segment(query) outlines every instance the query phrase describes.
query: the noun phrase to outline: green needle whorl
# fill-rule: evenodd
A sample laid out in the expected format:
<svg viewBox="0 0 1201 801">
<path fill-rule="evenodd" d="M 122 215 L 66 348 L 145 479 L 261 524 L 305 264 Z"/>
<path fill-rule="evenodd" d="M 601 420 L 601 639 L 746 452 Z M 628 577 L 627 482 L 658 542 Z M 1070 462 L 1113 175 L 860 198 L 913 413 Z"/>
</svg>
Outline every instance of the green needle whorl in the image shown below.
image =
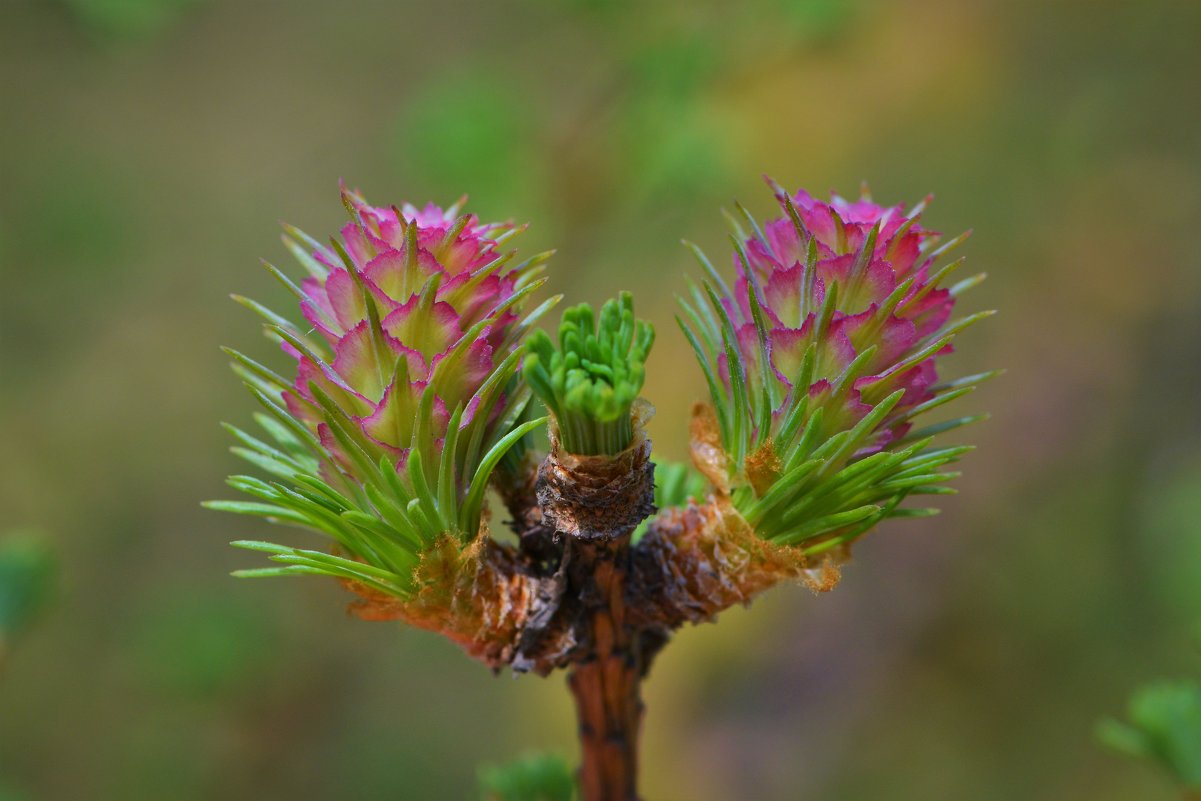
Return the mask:
<svg viewBox="0 0 1201 801">
<path fill-rule="evenodd" d="M 650 324 L 634 318 L 632 294 L 625 292 L 603 304 L 598 320 L 591 306 L 583 303 L 564 312 L 558 334 L 559 348 L 545 332 L 537 331 L 530 337 L 524 367 L 526 381 L 554 415 L 558 424 L 561 447 L 568 452 L 583 455 L 615 455 L 628 447 L 633 437 L 631 408 L 645 381 L 645 362 L 654 340 L 654 329 Z"/>
</svg>

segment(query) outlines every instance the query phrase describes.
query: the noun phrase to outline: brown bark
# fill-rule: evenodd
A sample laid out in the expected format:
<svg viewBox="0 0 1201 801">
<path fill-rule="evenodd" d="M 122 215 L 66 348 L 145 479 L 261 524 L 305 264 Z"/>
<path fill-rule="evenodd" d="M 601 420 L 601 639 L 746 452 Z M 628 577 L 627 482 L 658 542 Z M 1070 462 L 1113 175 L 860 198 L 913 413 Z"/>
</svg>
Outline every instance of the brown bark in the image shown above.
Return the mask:
<svg viewBox="0 0 1201 801">
<path fill-rule="evenodd" d="M 630 447 L 615 456 L 577 456 L 560 452 L 552 425 L 552 452 L 539 468 L 536 491 L 543 520 L 552 525 L 564 543 L 563 569 L 567 583 L 561 612 L 571 623 L 576 643 L 568 680 L 576 704 L 581 749 L 580 788 L 583 801 L 637 801 L 638 738 L 642 715 L 640 688 L 645 668 L 639 652 L 640 637 L 628 624 L 626 603 L 631 561 L 630 538 L 635 527 L 653 511 L 653 465 L 650 461 L 650 443 L 639 428 Z"/>
<path fill-rule="evenodd" d="M 536 612 L 541 579 L 524 568 L 513 549 L 495 542 L 485 531 L 467 548 L 448 536 L 424 557 L 416 572 L 420 589 L 413 598 L 403 600 L 353 582 L 345 582 L 360 596 L 349 611 L 366 620 L 399 620 L 413 626 L 437 632 L 461 646 L 468 654 L 495 669 L 511 664 L 517 656 L 516 648 L 528 620 Z"/>
<path fill-rule="evenodd" d="M 628 534 L 613 540 L 590 542 L 577 541 L 570 544 L 572 588 L 581 590 L 585 603 L 583 618 L 590 640 L 571 669 L 567 680 L 576 704 L 581 749 L 580 786 L 583 801 L 638 801 L 637 784 L 639 734 L 643 710 L 640 693 L 643 672 L 636 637 L 627 625 L 624 594 L 629 562 L 629 538 Z"/>
<path fill-rule="evenodd" d="M 585 456 L 560 453 L 553 425 L 551 431 L 552 452 L 539 468 L 536 489 L 537 499 L 544 523 L 553 527 L 560 535 L 577 541 L 608 540 L 631 533 L 639 523 L 655 512 L 654 499 L 653 465 L 650 460 L 651 443 L 638 428 L 632 444 L 621 453 L 613 456 Z"/>
<path fill-rule="evenodd" d="M 641 629 L 661 631 L 665 636 L 685 624 L 707 622 L 732 605 L 748 603 L 757 595 L 783 581 L 798 580 L 816 592 L 832 590 L 840 577 L 838 565 L 846 556 L 841 550 L 820 560 L 808 559 L 794 549 L 775 545 L 757 537 L 727 499 L 713 497 L 704 504 L 673 509 L 655 519 L 634 551 L 629 603 L 631 625 Z"/>
<path fill-rule="evenodd" d="M 538 463 L 526 458 L 518 469 L 511 472 L 498 470 L 494 477 L 494 483 L 510 516 L 509 526 L 518 537 L 520 554 L 524 561 L 530 565 L 540 567 L 544 573 L 553 572 L 562 561 L 562 542 L 557 539 L 554 527 L 544 521 L 542 511 L 538 503 L 536 489 L 538 474 Z"/>
</svg>

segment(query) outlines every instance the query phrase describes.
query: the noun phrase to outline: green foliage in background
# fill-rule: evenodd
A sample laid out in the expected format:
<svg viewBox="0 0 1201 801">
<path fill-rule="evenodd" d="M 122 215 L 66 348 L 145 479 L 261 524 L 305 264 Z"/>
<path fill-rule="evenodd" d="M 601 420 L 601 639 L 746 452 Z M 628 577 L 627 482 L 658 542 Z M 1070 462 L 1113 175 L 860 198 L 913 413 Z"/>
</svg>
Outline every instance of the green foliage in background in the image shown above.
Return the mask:
<svg viewBox="0 0 1201 801">
<path fill-rule="evenodd" d="M 0 780 L 0 801 L 31 801 L 29 796 L 3 783 L 3 780 Z"/>
<path fill-rule="evenodd" d="M 13 531 L 0 535 L 0 668 L 13 639 L 25 629 L 50 596 L 57 567 L 53 551 L 42 536 L 29 532 Z M 29 797 L 8 784 L 4 778 L 0 777 L 0 801 L 26 801 Z"/>
<path fill-rule="evenodd" d="M 1150 573 L 1146 586 L 1163 600 L 1167 613 L 1165 617 L 1196 640 L 1201 640 L 1201 456 L 1171 463 L 1163 473 L 1148 480 L 1145 501 L 1140 511 L 1141 533 L 1138 542 Z M 1173 554 L 1171 559 L 1155 558 L 1166 553 Z"/>
<path fill-rule="evenodd" d="M 25 532 L 12 532 L 0 537 L 0 655 L 9 642 L 24 629 L 49 596 L 55 571 L 55 559 L 49 546 L 41 536 Z"/>
<path fill-rule="evenodd" d="M 1107 745 L 1126 754 L 1150 760 L 1164 770 L 1178 783 L 1189 790 L 1201 792 L 1201 684 L 1184 682 L 1160 682 L 1139 689 L 1129 703 L 1127 723 L 1111 719 L 1104 720 L 1098 727 L 1098 737 Z"/>
<path fill-rule="evenodd" d="M 1182 630 L 1201 620 L 1201 465 L 1197 464 L 1201 299 L 1196 221 L 1201 218 L 1201 104 L 1192 102 L 1201 68 L 1201 3 L 1154 0 L 1142 5 L 1018 2 L 755 0 L 736 6 L 700 0 L 527 0 L 512 4 L 379 3 L 357 9 L 306 0 L 287 5 L 215 0 L 37 0 L 4 4 L 0 16 L 1 114 L 0 304 L 0 495 L 7 518 L 52 530 L 67 582 L 0 683 L 0 770 L 29 799 L 465 798 L 475 792 L 473 765 L 503 742 L 537 741 L 540 749 L 570 737 L 558 682 L 492 681 L 431 635 L 382 636 L 344 620 L 337 588 L 232 586 L 223 574 L 246 559 L 221 547 L 224 531 L 194 500 L 221 492 L 214 477 L 235 462 L 212 434 L 214 414 L 237 406 L 240 390 L 211 346 L 217 331 L 260 362 L 279 353 L 247 332 L 242 310 L 224 301 L 231 285 L 278 306 L 287 292 L 247 274 L 247 256 L 265 255 L 264 230 L 279 216 L 317 228 L 329 220 L 331 183 L 345 174 L 373 195 L 441 199 L 469 190 L 480 211 L 534 220 L 532 248 L 560 247 L 555 289 L 596 305 L 622 287 L 638 289 L 638 311 L 659 329 L 648 393 L 675 407 L 703 396 L 670 300 L 688 266 L 674 238 L 695 231 L 711 256 L 724 247 L 711 210 L 735 196 L 756 199 L 760 171 L 825 190 L 870 178 L 883 197 L 937 189 L 938 222 L 950 233 L 975 224 L 972 261 L 993 270 L 991 296 L 1010 316 L 967 342 L 955 365 L 1008 364 L 1004 385 L 981 390 L 997 422 L 981 428 L 968 501 L 949 500 L 944 515 L 865 553 L 833 598 L 783 592 L 753 610 L 755 625 L 693 629 L 650 676 L 647 797 L 726 801 L 732 798 L 921 801 L 1169 801 L 1178 795 L 1145 766 L 1084 744 L 1092 720 L 1115 706 L 1115 676 L 1143 675 L 1150 664 L 1173 676 Z M 197 629 L 180 662 L 227 629 L 246 661 L 224 668 L 206 656 L 193 677 L 169 662 L 183 638 L 172 625 Z M 662 411 L 650 429 L 662 457 L 686 458 L 685 425 Z M 83 18 L 171 8 L 166 25 L 107 23 L 111 36 Z M 708 143 L 694 162 L 655 163 L 697 137 Z M 492 131 L 496 141 L 461 145 L 465 124 Z M 649 167 L 680 178 L 695 194 L 637 172 Z M 182 608 L 199 595 L 220 624 Z M 231 521 L 228 532 L 251 538 L 258 521 Z M 397 693 L 397 677 L 438 692 Z M 874 609 L 847 627 L 841 608 Z M 482 119 L 456 91 L 505 121 Z M 796 676 L 783 697 L 776 678 Z"/>
<path fill-rule="evenodd" d="M 160 34 L 178 22 L 179 18 L 192 7 L 197 5 L 203 0 L 60 0 L 82 26 L 103 40 L 127 40 L 150 39 Z"/>
<path fill-rule="evenodd" d="M 464 189 L 470 186 L 475 207 L 487 210 L 525 208 L 536 201 L 537 189 L 546 162 L 538 157 L 539 132 L 529 96 L 516 86 L 478 69 L 465 73 L 456 73 L 415 85 L 416 94 L 405 106 L 394 127 L 395 157 L 399 167 L 416 172 L 431 185 Z"/>
<path fill-rule="evenodd" d="M 507 764 L 499 766 L 486 766 L 479 771 L 480 801 L 573 801 L 576 797 L 576 784 L 573 770 L 564 758 L 556 754 L 535 753 L 527 755 Z"/>
<path fill-rule="evenodd" d="M 263 644 L 271 641 L 271 632 L 265 627 L 261 611 L 240 605 L 230 594 L 184 587 L 150 610 L 132 626 L 128 634 L 136 675 L 144 687 L 182 698 L 210 699 L 226 692 L 252 688 L 269 679 L 273 659 Z"/>
</svg>

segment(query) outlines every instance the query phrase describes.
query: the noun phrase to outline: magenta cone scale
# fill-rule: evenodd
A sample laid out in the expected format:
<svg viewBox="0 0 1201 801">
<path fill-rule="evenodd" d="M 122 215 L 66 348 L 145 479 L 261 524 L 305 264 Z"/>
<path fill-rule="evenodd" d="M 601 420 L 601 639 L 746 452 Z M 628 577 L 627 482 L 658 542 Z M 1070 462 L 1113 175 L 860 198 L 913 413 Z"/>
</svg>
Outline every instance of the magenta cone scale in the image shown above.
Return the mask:
<svg viewBox="0 0 1201 801">
<path fill-rule="evenodd" d="M 781 215 L 761 225 L 740 207 L 742 219 L 734 221 L 735 277 L 732 288 L 697 250 L 710 282 L 694 288 L 682 323 L 707 375 L 725 458 L 724 468 L 737 505 L 765 537 L 793 544 L 837 531 L 841 537 L 869 527 L 884 516 L 903 514 L 899 501 L 952 474 L 909 473 L 920 456 L 926 469 L 956 458 L 963 450 L 927 452 L 926 432 L 913 431 L 915 417 L 969 391 L 989 374 L 939 386 L 937 360 L 951 351 L 951 337 L 988 313 L 950 322 L 956 296 L 983 276 L 947 288 L 941 284 L 963 261 L 941 262 L 967 235 L 940 245 L 938 235 L 920 225 L 925 202 L 910 210 L 876 205 L 867 195 L 853 203 L 835 195 L 830 202 L 818 201 L 802 190 L 792 195 L 775 186 Z"/>
<path fill-rule="evenodd" d="M 329 353 L 325 358 L 285 339 L 284 348 L 299 362 L 293 390 L 282 393 L 290 413 L 312 425 L 322 443 L 350 473 L 354 462 L 323 417 L 322 397 L 335 400 L 355 424 L 358 443 L 376 458 L 384 454 L 402 470 L 412 446 L 423 396 L 430 390 L 429 436 L 440 450 L 452 415 L 458 415 L 460 429 L 470 424 L 484 398 L 478 392 L 499 365 L 497 354 L 511 352 L 518 318 L 513 309 L 525 296 L 519 292 L 520 271 L 503 269 L 506 259 L 498 251 L 499 243 L 518 231 L 511 225 L 481 225 L 473 215 L 455 219 L 455 209 L 372 208 L 353 195 L 346 195 L 353 219 L 342 229 L 340 240 L 311 254 L 319 270 L 301 283 L 303 316 L 325 341 Z"/>
<path fill-rule="evenodd" d="M 515 380 L 531 323 L 558 300 L 554 297 L 523 318 L 522 304 L 543 282 L 537 277 L 547 253 L 513 264 L 514 255 L 502 247 L 523 228 L 507 223 L 486 224 L 454 207 L 371 207 L 356 193 L 343 189 L 343 201 L 351 219 L 327 246 L 288 226 L 284 241 L 309 274 L 299 285 L 267 265 L 297 296 L 304 325 L 295 325 L 247 300 L 238 298 L 268 319 L 267 331 L 295 361 L 295 378 L 291 382 L 235 351 L 235 367 L 270 413 L 268 427 L 283 451 L 235 430 L 248 459 L 299 485 L 290 487 L 237 476 L 232 482 L 268 504 L 217 503 L 218 507 L 302 525 L 332 536 L 358 562 L 388 571 L 387 591 L 403 595 L 416 555 L 446 534 L 468 541 L 476 536 L 488 477 L 504 453 L 540 422 L 522 419 L 531 393 Z M 241 543 L 308 572 L 326 567 L 330 559 L 295 562 L 297 552 L 264 543 Z"/>
</svg>

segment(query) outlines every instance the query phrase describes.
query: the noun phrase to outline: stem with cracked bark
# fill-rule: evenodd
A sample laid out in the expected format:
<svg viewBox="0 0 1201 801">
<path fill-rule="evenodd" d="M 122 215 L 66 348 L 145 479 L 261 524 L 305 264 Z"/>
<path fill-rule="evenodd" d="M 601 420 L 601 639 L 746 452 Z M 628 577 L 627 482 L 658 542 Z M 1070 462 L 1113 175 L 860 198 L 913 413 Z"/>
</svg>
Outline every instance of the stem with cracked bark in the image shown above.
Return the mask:
<svg viewBox="0 0 1201 801">
<path fill-rule="evenodd" d="M 580 456 L 561 452 L 552 427 L 552 450 L 537 472 L 536 493 L 543 523 L 553 528 L 563 545 L 563 568 L 567 589 L 565 606 L 574 631 L 575 646 L 570 655 L 568 683 L 576 702 L 582 757 L 579 779 L 583 801 L 637 801 L 637 751 L 642 712 L 640 688 L 646 665 L 637 628 L 631 627 L 627 610 L 632 572 L 631 535 L 636 526 L 653 512 L 654 469 L 650 459 L 650 443 L 640 429 L 630 447 L 612 456 Z"/>
<path fill-rule="evenodd" d="M 568 676 L 568 685 L 574 697 L 577 713 L 581 748 L 580 787 L 584 801 L 637 801 L 638 741 L 643 709 L 640 694 L 642 667 L 638 644 L 627 626 L 625 611 L 625 587 L 629 564 L 629 538 L 628 534 L 610 541 L 572 543 L 571 579 L 585 598 L 584 622 L 589 630 L 591 646 L 573 665 Z"/>
</svg>

